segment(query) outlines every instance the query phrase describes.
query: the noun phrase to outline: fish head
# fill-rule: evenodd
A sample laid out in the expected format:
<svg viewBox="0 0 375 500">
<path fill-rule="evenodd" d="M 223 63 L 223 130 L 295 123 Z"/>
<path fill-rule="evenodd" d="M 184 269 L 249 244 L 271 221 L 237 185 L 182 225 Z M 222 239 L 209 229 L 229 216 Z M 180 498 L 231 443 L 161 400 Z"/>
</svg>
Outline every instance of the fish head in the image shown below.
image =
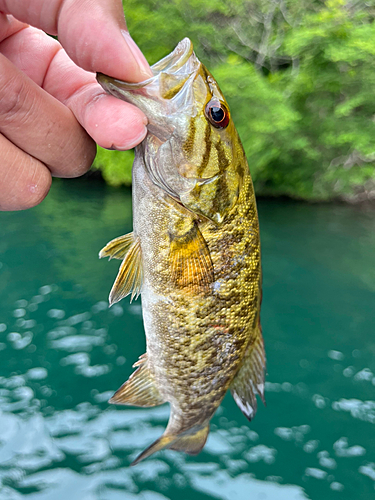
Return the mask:
<svg viewBox="0 0 375 500">
<path fill-rule="evenodd" d="M 138 148 L 143 156 L 146 169 L 152 181 L 165 192 L 192 212 L 220 225 L 237 201 L 246 165 L 243 149 L 231 117 L 229 107 L 216 81 L 194 53 L 191 41 L 187 37 L 177 45 L 173 52 L 152 66 L 153 77 L 139 83 L 127 83 L 102 74 L 97 74 L 97 80 L 107 92 L 136 106 L 144 112 L 148 119 L 148 134 Z"/>
</svg>

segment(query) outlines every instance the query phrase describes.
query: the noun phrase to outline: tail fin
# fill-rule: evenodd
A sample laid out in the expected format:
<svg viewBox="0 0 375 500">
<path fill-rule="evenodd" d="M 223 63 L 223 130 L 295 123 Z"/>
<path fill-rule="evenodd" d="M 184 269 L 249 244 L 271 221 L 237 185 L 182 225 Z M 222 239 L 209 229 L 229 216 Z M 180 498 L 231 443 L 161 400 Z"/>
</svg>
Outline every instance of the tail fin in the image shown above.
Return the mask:
<svg viewBox="0 0 375 500">
<path fill-rule="evenodd" d="M 209 424 L 205 425 L 207 426 L 201 427 L 196 426 L 178 435 L 168 434 L 164 434 L 139 455 L 132 463 L 132 466 L 137 464 L 142 460 L 148 457 L 154 453 L 163 449 L 170 449 L 178 451 L 183 451 L 189 454 L 194 455 L 199 453 L 205 444 L 209 433 Z"/>
</svg>

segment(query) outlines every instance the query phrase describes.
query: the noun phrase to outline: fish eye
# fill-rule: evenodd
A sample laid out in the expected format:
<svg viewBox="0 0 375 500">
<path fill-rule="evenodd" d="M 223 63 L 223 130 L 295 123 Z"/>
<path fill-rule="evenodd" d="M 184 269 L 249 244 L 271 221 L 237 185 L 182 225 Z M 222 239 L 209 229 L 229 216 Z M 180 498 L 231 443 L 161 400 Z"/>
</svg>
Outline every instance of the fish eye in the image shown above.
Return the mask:
<svg viewBox="0 0 375 500">
<path fill-rule="evenodd" d="M 224 104 L 217 100 L 211 100 L 206 106 L 205 110 L 205 114 L 208 119 L 215 128 L 223 129 L 227 127 L 229 123 L 229 113 L 227 109 Z"/>
</svg>

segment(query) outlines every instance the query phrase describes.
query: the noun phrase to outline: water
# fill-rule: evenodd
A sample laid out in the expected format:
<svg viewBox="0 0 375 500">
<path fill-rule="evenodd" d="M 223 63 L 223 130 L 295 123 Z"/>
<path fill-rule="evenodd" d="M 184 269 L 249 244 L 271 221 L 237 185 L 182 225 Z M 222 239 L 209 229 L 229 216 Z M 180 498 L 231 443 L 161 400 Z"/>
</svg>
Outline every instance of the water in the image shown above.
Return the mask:
<svg viewBox="0 0 375 500">
<path fill-rule="evenodd" d="M 261 201 L 259 205 L 263 253 L 264 283 L 262 322 L 267 351 L 268 369 L 266 389 L 267 408 L 261 405 L 255 419 L 250 425 L 228 394 L 212 421 L 212 430 L 204 451 L 195 458 L 171 451 L 163 451 L 135 467 L 127 467 L 137 454 L 162 434 L 169 415 L 168 406 L 151 409 L 118 408 L 107 404 L 108 398 L 132 372 L 131 365 L 145 349 L 139 300 L 130 305 L 127 299 L 109 309 L 106 302 L 119 262 L 98 261 L 97 253 L 108 240 L 131 230 L 131 199 L 129 191 L 116 191 L 93 181 L 57 181 L 43 205 L 24 213 L 1 213 L 0 244 L 0 500 L 120 500 L 211 499 L 236 500 L 375 499 L 375 210 L 341 206 L 313 206 L 290 202 Z"/>
</svg>

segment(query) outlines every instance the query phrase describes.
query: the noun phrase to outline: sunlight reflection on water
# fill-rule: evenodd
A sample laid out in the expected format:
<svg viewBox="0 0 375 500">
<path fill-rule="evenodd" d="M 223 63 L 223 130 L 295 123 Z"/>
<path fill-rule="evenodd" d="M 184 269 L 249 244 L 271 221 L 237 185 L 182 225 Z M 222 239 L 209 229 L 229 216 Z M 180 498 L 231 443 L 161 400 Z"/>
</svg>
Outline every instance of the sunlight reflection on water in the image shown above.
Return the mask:
<svg viewBox="0 0 375 500">
<path fill-rule="evenodd" d="M 58 395 L 50 378 L 58 373 L 73 385 L 76 375 L 87 379 L 107 377 L 114 368 L 119 353 L 109 336 L 111 318 L 121 317 L 100 303 L 93 304 L 91 312 L 80 312 L 67 317 L 64 308 L 51 307 L 62 292 L 58 287 L 51 288 L 51 295 L 44 319 L 42 305 L 45 299 L 38 301 L 39 311 L 25 310 L 25 314 L 13 313 L 13 322 L 18 320 L 18 331 L 2 322 L 2 331 L 6 333 L 3 353 L 22 350 L 31 358 L 46 344 L 55 357 L 54 369 L 48 359 L 48 353 L 41 366 L 34 366 L 20 373 L 0 378 L 1 427 L 0 456 L 2 499 L 23 499 L 22 491 L 27 491 L 27 499 L 62 498 L 69 494 L 70 500 L 103 499 L 115 499 L 126 492 L 125 498 L 165 499 L 164 493 L 138 490 L 141 484 L 153 483 L 162 492 L 174 485 L 178 488 L 187 488 L 225 500 L 235 498 L 247 500 L 249 490 L 254 498 L 299 500 L 309 498 L 301 485 L 286 485 L 278 467 L 280 453 L 277 441 L 270 445 L 263 442 L 258 433 L 246 425 L 236 426 L 235 422 L 229 422 L 220 408 L 204 451 L 205 462 L 194 463 L 190 458 L 168 450 L 134 468 L 125 467 L 136 455 L 162 434 L 169 416 L 169 408 L 165 406 L 143 410 L 128 409 L 120 410 L 105 405 L 113 391 L 100 392 L 91 388 L 91 401 L 81 402 L 74 408 L 59 410 L 52 408 L 48 400 Z M 334 471 L 338 468 L 337 459 L 361 457 L 367 454 L 363 445 L 349 444 L 347 436 L 332 441 L 332 451 L 321 450 L 320 439 L 314 439 L 314 427 L 305 424 L 290 427 L 275 427 L 274 435 L 286 443 L 291 442 L 309 455 L 316 454 L 317 462 L 307 460 L 303 475 L 304 482 L 314 480 L 328 482 L 332 491 L 343 491 L 344 485 L 335 479 Z M 375 423 L 375 401 L 343 398 L 333 401 L 318 394 L 311 394 L 308 386 L 302 383 L 278 382 L 266 381 L 266 393 L 287 397 L 309 399 L 317 409 L 348 413 L 355 419 Z M 373 386 L 372 370 L 358 367 L 347 380 Z M 258 480 L 249 470 L 250 464 L 262 464 L 270 469 L 265 481 Z M 370 461 L 359 465 L 358 472 L 372 480 L 375 475 Z M 107 363 L 92 363 L 92 358 L 98 359 L 97 350 L 106 352 L 112 360 Z M 331 350 L 327 354 L 327 360 L 344 361 L 344 355 Z M 46 317 L 50 322 L 47 332 L 41 326 L 46 323 Z M 17 301 L 27 308 L 27 300 Z M 28 336 L 31 340 L 27 343 L 21 341 Z M 104 412 L 96 403 L 104 405 Z"/>
<path fill-rule="evenodd" d="M 28 213 L 4 215 L 5 220 L 18 221 L 7 234 L 6 224 L 0 225 L 0 241 L 4 241 L 0 273 L 0 492 L 0 500 L 158 500 L 259 499 L 280 500 L 373 498 L 375 487 L 375 432 L 373 311 L 375 283 L 368 272 L 375 255 L 374 223 L 349 209 L 268 202 L 260 202 L 264 274 L 263 328 L 267 345 L 268 371 L 266 387 L 267 409 L 261 406 L 255 420 L 249 424 L 228 395 L 213 419 L 208 442 L 201 454 L 193 458 L 167 449 L 135 467 L 128 467 L 137 454 L 162 434 L 169 416 L 168 406 L 147 409 L 115 408 L 106 402 L 132 371 L 131 366 L 145 350 L 140 301 L 130 304 L 125 300 L 109 309 L 105 299 L 117 270 L 116 265 L 97 263 L 97 250 L 113 237 L 123 233 L 123 196 L 114 200 L 112 192 L 105 210 L 97 202 L 96 193 L 84 194 L 79 188 L 68 217 L 59 196 L 67 197 L 70 193 L 56 189 L 42 207 Z M 93 252 L 87 253 L 87 242 L 79 239 L 83 226 Z M 52 208 L 58 200 L 60 213 Z M 84 212 L 89 204 L 91 218 Z M 43 228 L 35 237 L 35 227 Z"/>
<path fill-rule="evenodd" d="M 50 371 L 42 366 L 34 366 L 23 373 L 0 379 L 2 412 L 0 416 L 1 439 L 0 446 L 1 481 L 4 486 L 1 491 L 2 498 L 11 500 L 23 497 L 20 492 L 28 490 L 27 499 L 57 499 L 84 500 L 94 498 L 115 499 L 126 492 L 121 498 L 143 498 L 147 500 L 168 498 L 162 494 L 149 491 L 139 492 L 137 484 L 153 482 L 163 490 L 166 478 L 173 467 L 176 483 L 225 500 L 234 497 L 247 498 L 247 490 L 256 495 L 262 493 L 262 498 L 308 499 L 300 486 L 280 485 L 273 479 L 267 482 L 258 480 L 246 471 L 249 463 L 262 462 L 266 464 L 273 464 L 278 450 L 259 443 L 259 435 L 245 425 L 211 431 L 204 453 L 215 461 L 193 463 L 180 454 L 177 461 L 175 452 L 165 451 L 135 468 L 123 467 L 124 457 L 128 464 L 139 452 L 162 434 L 169 415 L 169 408 L 165 405 L 154 409 L 120 411 L 114 408 L 102 410 L 88 402 L 81 402 L 76 408 L 52 411 L 48 416 L 40 408 L 48 408 L 48 399 L 55 391 L 49 384 Z M 52 322 L 50 330 L 34 337 L 37 347 L 44 342 L 59 356 L 58 370 L 63 371 L 72 365 L 75 374 L 88 378 L 105 376 L 111 369 L 111 364 L 91 365 L 91 357 L 96 349 L 109 348 L 108 330 L 105 317 L 98 325 L 89 312 L 83 312 L 67 317 L 63 309 L 52 308 L 49 302 L 46 315 Z M 26 349 L 26 343 L 20 347 L 17 343 L 25 334 L 15 332 L 7 335 L 6 349 Z M 92 307 L 93 314 L 110 314 L 109 310 L 99 303 Z M 94 400 L 106 401 L 112 392 L 108 391 L 101 394 L 96 391 Z M 60 466 L 67 461 L 79 464 L 79 471 Z M 217 461 L 222 456 L 227 457 L 227 470 L 222 470 Z M 35 319 L 28 319 L 28 327 L 33 326 L 36 332 L 40 323 Z M 36 314 L 32 309 L 21 316 Z M 59 290 L 55 288 L 54 295 L 59 296 Z M 21 329 L 27 325 L 19 323 Z"/>
</svg>

